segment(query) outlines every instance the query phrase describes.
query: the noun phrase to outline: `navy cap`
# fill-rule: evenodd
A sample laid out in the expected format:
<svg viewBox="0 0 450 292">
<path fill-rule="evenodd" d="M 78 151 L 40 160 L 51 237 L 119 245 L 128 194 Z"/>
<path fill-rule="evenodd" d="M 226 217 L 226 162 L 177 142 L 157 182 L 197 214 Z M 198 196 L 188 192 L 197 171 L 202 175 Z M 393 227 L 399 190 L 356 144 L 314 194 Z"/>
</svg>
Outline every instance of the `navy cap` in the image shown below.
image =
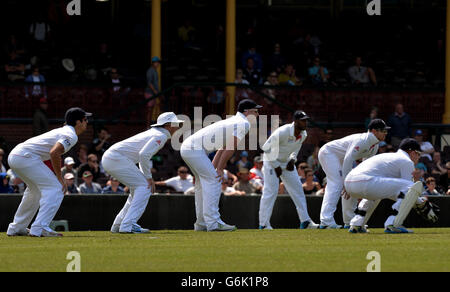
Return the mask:
<svg viewBox="0 0 450 292">
<path fill-rule="evenodd" d="M 388 127 L 385 122 L 381 119 L 374 119 L 369 123 L 368 128 L 370 130 L 374 129 L 377 130 L 388 130 L 392 128 L 390 127 Z"/>
<path fill-rule="evenodd" d="M 250 99 L 243 99 L 245 100 L 240 101 L 238 105 L 238 111 L 242 113 L 247 110 L 253 109 L 257 109 L 262 108 L 262 106 L 257 104 L 257 103 Z"/>
<path fill-rule="evenodd" d="M 413 151 L 417 151 L 421 152 L 421 148 L 419 143 L 414 139 L 410 138 L 407 138 L 402 140 L 398 148 L 404 151 L 412 150 Z"/>
<path fill-rule="evenodd" d="M 151 62 L 153 63 L 157 62 L 161 62 L 161 60 L 158 56 L 154 56 L 153 58 L 152 56 Z"/>
<path fill-rule="evenodd" d="M 310 118 L 304 111 L 298 110 L 294 113 L 294 120 L 301 120 L 310 119 Z"/>
<path fill-rule="evenodd" d="M 92 116 L 92 113 L 85 112 L 84 110 L 78 107 L 73 107 L 66 111 L 65 118 L 65 120 L 68 125 L 75 126 L 77 120 L 79 120 L 81 121 L 86 117 Z"/>
</svg>

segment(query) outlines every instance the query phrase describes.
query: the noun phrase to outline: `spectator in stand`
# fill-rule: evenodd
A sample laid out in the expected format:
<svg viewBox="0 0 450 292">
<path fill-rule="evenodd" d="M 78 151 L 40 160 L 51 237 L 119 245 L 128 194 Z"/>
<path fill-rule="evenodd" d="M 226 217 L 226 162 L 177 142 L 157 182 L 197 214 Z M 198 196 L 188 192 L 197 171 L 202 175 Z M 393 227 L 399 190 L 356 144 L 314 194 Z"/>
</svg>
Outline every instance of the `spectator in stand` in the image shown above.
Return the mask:
<svg viewBox="0 0 450 292">
<path fill-rule="evenodd" d="M 111 145 L 111 143 L 107 141 L 111 138 L 111 134 L 110 134 L 108 129 L 104 127 L 100 128 L 100 129 L 97 134 L 97 138 L 94 139 L 91 146 L 90 153 L 96 154 L 100 160 L 104 153 Z"/>
<path fill-rule="evenodd" d="M 247 194 L 243 191 L 240 191 L 236 190 L 228 185 L 227 181 L 224 180 L 222 183 L 222 193 L 226 196 L 241 196 Z"/>
<path fill-rule="evenodd" d="M 111 68 L 110 73 L 110 78 L 113 92 L 117 93 L 120 92 L 121 88 L 121 79 L 118 72 L 117 68 Z"/>
<path fill-rule="evenodd" d="M 233 185 L 233 188 L 238 191 L 242 191 L 248 194 L 259 192 L 263 189 L 262 188 L 261 186 L 258 187 L 254 185 L 250 182 L 250 174 L 247 168 L 241 168 L 237 174 L 238 178 L 238 182 L 237 183 Z"/>
<path fill-rule="evenodd" d="M 431 174 L 438 175 L 445 175 L 447 174 L 447 170 L 443 164 L 441 156 L 441 154 L 439 151 L 435 151 L 433 154 L 433 159 L 430 165 Z"/>
<path fill-rule="evenodd" d="M 7 171 L 6 167 L 3 163 L 3 161 L 5 154 L 4 150 L 1 147 L 0 149 L 0 173 L 6 173 Z"/>
<path fill-rule="evenodd" d="M 387 123 L 391 128 L 389 133 L 391 140 L 391 144 L 396 150 L 402 140 L 411 136 L 411 127 L 412 121 L 409 115 L 405 111 L 404 113 L 404 109 L 403 104 L 399 103 L 395 105 L 395 111 L 389 118 Z"/>
<path fill-rule="evenodd" d="M 61 174 L 64 178 L 65 174 L 69 173 L 73 174 L 74 177 L 77 177 L 77 171 L 74 167 L 75 163 L 74 159 L 71 157 L 66 157 L 64 160 L 64 165 L 61 169 Z M 75 184 L 77 184 L 76 181 Z"/>
<path fill-rule="evenodd" d="M 29 75 L 24 81 L 30 84 L 25 86 L 25 97 L 29 99 L 30 93 L 33 98 L 41 99 L 39 98 L 47 98 L 47 93 L 45 83 L 45 78 L 41 73 L 40 75 L 39 68 L 35 66 L 32 70 L 32 74 Z"/>
<path fill-rule="evenodd" d="M 236 162 L 236 166 L 239 170 L 243 168 L 247 169 L 247 170 L 252 168 L 253 167 L 252 163 L 248 160 L 248 152 L 246 151 L 242 151 L 240 154 L 240 160 Z"/>
<path fill-rule="evenodd" d="M 449 187 L 450 173 L 450 162 L 445 163 L 446 173 L 442 174 L 439 178 L 439 185 L 443 192 L 444 194 L 445 192 L 448 196 L 450 193 Z"/>
<path fill-rule="evenodd" d="M 433 145 L 429 142 L 427 141 L 423 141 L 423 134 L 422 130 L 418 129 L 419 130 L 416 130 L 414 135 L 414 139 L 420 144 L 422 153 L 421 156 L 421 161 L 424 157 L 425 158 L 425 162 L 429 163 L 433 160 L 432 155 L 434 153 L 434 149 Z"/>
<path fill-rule="evenodd" d="M 4 44 L 4 48 L 3 52 L 5 53 L 5 56 L 10 54 L 12 52 L 16 52 L 17 55 L 22 56 L 25 54 L 25 48 L 23 44 L 24 43 L 20 41 L 15 34 L 11 34 L 8 38 L 8 39 L 5 45 Z"/>
<path fill-rule="evenodd" d="M 316 196 L 324 196 L 324 192 L 327 184 L 327 179 L 325 176 L 322 181 L 322 188 L 315 193 Z"/>
<path fill-rule="evenodd" d="M 183 48 L 189 47 L 193 41 L 193 37 L 196 31 L 196 30 L 192 24 L 190 19 L 186 19 L 183 24 L 178 29 L 178 38 L 180 43 Z"/>
<path fill-rule="evenodd" d="M 306 178 L 305 181 L 302 186 L 303 186 L 303 188 L 305 195 L 312 194 L 313 194 L 320 190 L 321 188 L 320 184 L 318 182 L 314 181 L 314 174 L 312 170 L 313 169 L 308 168 L 306 169 L 305 170 L 305 174 Z"/>
<path fill-rule="evenodd" d="M 251 167 L 250 174 L 251 182 L 256 185 L 259 186 L 263 186 L 264 184 L 264 178 L 262 170 L 263 164 L 263 158 L 262 160 L 261 156 L 256 156 L 253 161 L 254 163 L 254 165 L 252 169 Z"/>
<path fill-rule="evenodd" d="M 436 181 L 434 177 L 428 177 L 425 182 L 426 184 L 426 191 L 423 192 L 422 196 L 438 196 L 442 195 L 441 193 L 436 190 Z"/>
<path fill-rule="evenodd" d="M 285 67 L 283 72 L 278 76 L 278 80 L 279 84 L 284 85 L 300 86 L 302 83 L 300 80 L 296 75 L 296 71 L 293 64 L 287 64 Z"/>
<path fill-rule="evenodd" d="M 249 89 L 245 88 L 242 88 L 236 87 L 236 91 L 235 95 L 236 97 L 236 101 L 241 101 L 239 100 L 245 99 L 249 97 L 247 91 Z M 238 84 L 243 84 L 248 85 L 250 84 L 247 80 L 243 78 L 244 74 L 243 70 L 241 69 L 237 69 L 235 83 Z"/>
<path fill-rule="evenodd" d="M 307 163 L 308 165 L 313 171 L 315 174 L 320 168 L 320 163 L 318 159 L 318 155 L 320 148 L 321 147 L 315 146 L 313 152 L 307 159 Z"/>
<path fill-rule="evenodd" d="M 244 71 L 243 70 L 244 73 L 243 77 L 252 85 L 258 85 L 262 84 L 262 78 L 261 71 L 255 68 L 255 63 L 253 59 L 254 58 L 248 58 L 247 61 Z"/>
<path fill-rule="evenodd" d="M 45 21 L 41 14 L 40 16 L 38 16 L 37 20 L 30 25 L 30 28 L 29 32 L 31 36 L 34 41 L 34 45 L 37 43 L 41 43 L 46 42 L 49 38 L 50 28 L 49 24 Z"/>
<path fill-rule="evenodd" d="M 147 84 L 145 91 L 145 98 L 147 99 L 158 94 L 160 92 L 159 85 L 159 80 L 158 69 L 162 60 L 159 57 L 155 56 L 151 60 L 151 65 L 146 74 Z M 146 120 L 148 126 L 152 120 L 156 120 L 157 116 L 159 115 L 158 110 L 155 106 L 157 104 L 156 99 L 151 99 L 147 104 L 147 115 Z"/>
<path fill-rule="evenodd" d="M 387 146 L 388 146 L 386 142 L 385 141 L 381 141 L 380 143 L 379 141 L 379 148 L 377 154 L 377 155 L 379 154 L 386 153 L 387 151 Z"/>
<path fill-rule="evenodd" d="M 93 181 L 97 181 L 102 175 L 100 170 L 99 163 L 97 155 L 92 153 L 88 155 L 87 163 L 80 165 L 78 169 L 77 168 L 78 177 L 83 179 L 84 181 L 84 174 L 88 171 L 90 175 L 94 176 L 93 177 Z M 81 191 L 81 187 L 80 185 L 80 189 Z"/>
<path fill-rule="evenodd" d="M 33 136 L 37 136 L 47 132 L 49 131 L 49 124 L 47 112 L 48 107 L 48 103 L 46 98 L 42 97 L 39 102 L 39 108 L 34 112 L 33 119 Z"/>
<path fill-rule="evenodd" d="M 264 84 L 266 86 L 275 86 L 279 85 L 278 80 L 278 76 L 276 71 L 273 71 L 268 75 L 267 80 Z M 265 90 L 265 93 L 269 96 L 274 99 L 276 99 L 276 89 L 270 88 L 269 88 Z M 269 102 L 270 105 L 273 102 Z"/>
<path fill-rule="evenodd" d="M 367 86 L 372 85 L 376 86 L 377 84 L 375 73 L 372 68 L 368 67 L 362 66 L 362 59 L 359 55 L 355 58 L 355 62 L 354 66 L 349 67 L 348 72 L 352 84 L 356 86 Z"/>
<path fill-rule="evenodd" d="M 193 178 L 193 176 L 189 174 L 188 168 L 184 166 L 180 166 L 182 167 L 179 167 L 177 172 L 178 176 L 170 178 L 170 179 L 164 181 L 156 182 L 155 183 L 156 186 L 168 186 L 174 189 L 175 191 L 176 192 L 183 193 L 194 185 Z"/>
<path fill-rule="evenodd" d="M 286 60 L 284 56 L 281 53 L 281 48 L 280 43 L 275 43 L 274 48 L 274 50 L 271 56 L 270 57 L 269 64 L 270 68 L 269 69 L 276 72 L 279 74 L 282 72 L 282 68 L 284 68 L 286 64 Z"/>
<path fill-rule="evenodd" d="M 9 169 L 7 172 L 8 177 L 10 178 L 9 183 L 12 188 L 13 188 L 15 193 L 23 193 L 25 190 L 26 186 L 22 179 L 16 175 L 12 169 Z"/>
<path fill-rule="evenodd" d="M 368 126 L 372 120 L 377 119 L 378 117 L 378 111 L 379 111 L 378 107 L 373 107 L 370 112 L 369 117 L 366 118 L 364 122 L 366 131 L 368 130 Z"/>
<path fill-rule="evenodd" d="M 13 82 L 18 80 L 22 82 L 25 78 L 25 65 L 23 61 L 20 58 L 15 51 L 14 51 L 9 54 L 9 59 L 5 65 L 4 67 L 8 80 Z"/>
<path fill-rule="evenodd" d="M 306 178 L 305 170 L 309 168 L 309 167 L 308 163 L 304 162 L 300 162 L 302 163 L 298 164 L 297 171 L 301 181 L 303 183 L 305 182 Z"/>
<path fill-rule="evenodd" d="M 80 193 L 80 192 L 79 188 L 75 185 L 75 177 L 73 173 L 69 172 L 64 175 L 63 176 L 67 186 L 67 190 L 65 193 L 65 195 L 70 194 L 76 194 Z"/>
<path fill-rule="evenodd" d="M 100 184 L 93 182 L 94 177 L 92 173 L 88 170 L 87 170 L 85 171 L 84 171 L 82 176 L 84 183 L 81 184 L 79 188 L 80 189 L 80 193 L 87 194 L 98 194 L 102 192 L 102 188 Z"/>
<path fill-rule="evenodd" d="M 254 62 L 254 69 L 260 72 L 263 70 L 263 62 L 261 54 L 260 55 L 257 51 L 256 53 L 256 45 L 252 44 L 253 45 L 250 45 L 247 51 L 243 53 L 242 58 L 242 63 L 243 67 L 248 66 L 248 59 L 250 59 L 251 58 Z"/>
<path fill-rule="evenodd" d="M 120 186 L 120 183 L 116 178 L 112 177 L 111 176 L 107 184 L 102 190 L 102 194 L 123 194 L 125 193 L 124 189 Z"/>
<path fill-rule="evenodd" d="M 75 163 L 73 167 L 76 169 L 79 168 L 80 165 L 87 163 L 88 159 L 88 151 L 89 149 L 87 145 L 85 144 L 80 144 L 79 148 L 77 152 L 77 156 L 75 158 Z"/>
<path fill-rule="evenodd" d="M 425 176 L 427 173 L 428 172 L 426 166 L 421 162 L 420 162 L 415 165 L 415 169 L 413 173 L 413 177 L 414 181 L 419 181 L 419 180 L 423 182 L 425 181 Z"/>
<path fill-rule="evenodd" d="M 313 61 L 313 66 L 311 66 L 308 70 L 308 74 L 310 78 L 313 85 L 326 85 L 330 79 L 330 75 L 327 68 L 325 67 L 320 65 L 320 59 L 319 57 L 315 57 Z"/>
<path fill-rule="evenodd" d="M 10 186 L 9 181 L 9 177 L 6 172 L 1 172 L 0 175 L 0 194 L 10 193 L 14 193 L 14 189 Z"/>
</svg>

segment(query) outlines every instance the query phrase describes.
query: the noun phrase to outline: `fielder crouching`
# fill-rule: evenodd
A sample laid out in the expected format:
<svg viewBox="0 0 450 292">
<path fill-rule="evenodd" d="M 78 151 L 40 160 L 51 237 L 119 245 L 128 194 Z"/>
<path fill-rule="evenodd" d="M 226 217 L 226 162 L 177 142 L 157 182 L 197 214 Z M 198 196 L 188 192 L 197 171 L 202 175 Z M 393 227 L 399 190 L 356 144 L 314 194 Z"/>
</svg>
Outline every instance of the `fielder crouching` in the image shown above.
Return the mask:
<svg viewBox="0 0 450 292">
<path fill-rule="evenodd" d="M 183 121 L 178 119 L 173 112 L 166 112 L 159 116 L 156 124 L 152 125 L 150 129 L 115 144 L 106 151 L 102 158 L 102 164 L 106 172 L 116 178 L 122 183 L 130 188 L 130 194 L 124 206 L 115 219 L 111 228 L 111 232 L 116 233 L 149 233 L 148 229 L 142 228 L 137 223 L 145 210 L 151 195 L 154 191 L 155 187 L 151 172 L 152 164 L 151 158 L 160 150 L 171 137 L 175 131 L 179 129 L 180 125 Z M 135 166 L 139 162 L 139 168 Z"/>
<path fill-rule="evenodd" d="M 426 199 L 420 196 L 423 191 L 423 185 L 421 181 L 413 182 L 413 177 L 414 165 L 417 164 L 420 157 L 420 145 L 414 139 L 408 138 L 402 141 L 396 153 L 384 153 L 371 158 L 364 161 L 352 170 L 347 176 L 344 182 L 347 194 L 355 198 L 362 198 L 355 213 L 356 215 L 351 219 L 349 232 L 354 233 L 366 233 L 365 223 L 367 222 L 379 202 L 383 199 L 390 199 L 396 202 L 392 206 L 392 213 L 384 223 L 385 233 L 411 233 L 413 232 L 402 226 L 404 221 L 412 208 L 416 205 L 423 206 Z"/>
<path fill-rule="evenodd" d="M 304 111 L 296 111 L 294 115 L 294 122 L 279 128 L 273 133 L 262 147 L 264 160 L 263 173 L 265 181 L 262 196 L 260 201 L 259 220 L 259 229 L 272 229 L 270 221 L 274 204 L 277 197 L 279 186 L 279 179 L 282 180 L 295 205 L 300 221 L 300 228 L 303 229 L 309 228 L 310 229 L 318 228 L 318 224 L 314 223 L 309 216 L 305 196 L 300 178 L 295 168 L 295 162 L 303 142 L 307 136 L 306 128 L 309 117 Z"/>
</svg>

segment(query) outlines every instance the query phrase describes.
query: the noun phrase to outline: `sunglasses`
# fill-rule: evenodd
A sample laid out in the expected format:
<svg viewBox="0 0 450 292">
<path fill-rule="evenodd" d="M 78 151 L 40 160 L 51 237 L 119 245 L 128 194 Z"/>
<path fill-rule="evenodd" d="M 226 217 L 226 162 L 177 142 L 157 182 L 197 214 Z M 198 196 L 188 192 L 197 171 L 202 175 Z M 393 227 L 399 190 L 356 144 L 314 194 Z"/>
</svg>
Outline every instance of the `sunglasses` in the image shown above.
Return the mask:
<svg viewBox="0 0 450 292">
<path fill-rule="evenodd" d="M 186 171 L 179 171 L 180 174 L 185 174 L 189 172 Z"/>
</svg>

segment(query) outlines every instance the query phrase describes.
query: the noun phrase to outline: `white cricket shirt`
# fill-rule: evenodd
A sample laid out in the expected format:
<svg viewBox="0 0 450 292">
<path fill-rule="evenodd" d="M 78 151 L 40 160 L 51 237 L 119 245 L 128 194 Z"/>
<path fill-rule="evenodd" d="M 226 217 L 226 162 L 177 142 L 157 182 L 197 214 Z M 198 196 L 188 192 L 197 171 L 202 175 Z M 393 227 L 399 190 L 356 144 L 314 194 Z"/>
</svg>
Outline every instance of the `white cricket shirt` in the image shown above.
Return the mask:
<svg viewBox="0 0 450 292">
<path fill-rule="evenodd" d="M 182 144 L 182 148 L 192 150 L 205 150 L 207 154 L 208 154 L 220 149 L 224 149 L 227 144 L 232 141 L 233 137 L 237 137 L 239 141 L 243 140 L 249 131 L 251 126 L 246 116 L 237 111 L 236 115 L 215 123 L 203 128 L 187 138 Z"/>
<path fill-rule="evenodd" d="M 341 159 L 342 163 L 342 176 L 344 179 L 352 169 L 353 163 L 357 160 L 365 158 L 366 159 L 375 155 L 378 151 L 379 146 L 378 144 L 380 141 L 376 138 L 374 134 L 368 131 L 369 132 L 363 133 L 350 135 L 340 139 L 329 142 L 323 146 L 323 151 L 337 155 Z"/>
<path fill-rule="evenodd" d="M 64 148 L 64 153 L 70 150 L 78 141 L 78 137 L 75 131 L 74 127 L 67 125 L 62 127 L 54 129 L 50 131 L 35 137 L 29 139 L 24 142 L 19 144 L 15 147 L 13 151 L 18 152 L 25 154 L 27 152 L 39 156 L 42 161 L 50 160 L 50 151 L 58 141 Z"/>
<path fill-rule="evenodd" d="M 165 181 L 166 185 L 167 185 L 173 188 L 178 192 L 185 192 L 190 188 L 194 186 L 193 182 L 193 178 L 192 175 L 188 175 L 186 179 L 184 180 L 181 179 L 180 176 L 173 177 Z"/>
<path fill-rule="evenodd" d="M 350 172 L 345 181 L 361 181 L 368 180 L 374 177 L 400 178 L 407 180 L 413 180 L 414 163 L 406 152 L 401 149 L 394 153 L 385 153 L 377 155 L 366 160 L 361 163 Z"/>
<path fill-rule="evenodd" d="M 171 135 L 168 130 L 160 127 L 154 127 L 146 131 L 114 144 L 106 151 L 109 152 L 118 153 L 126 157 L 136 164 L 139 163 L 139 166 L 142 172 L 147 179 L 153 178 L 152 177 L 151 169 L 153 166 L 151 159 L 165 144 L 171 137 Z"/>
<path fill-rule="evenodd" d="M 269 138 L 262 147 L 262 149 L 264 152 L 263 158 L 264 162 L 270 164 L 273 168 L 282 167 L 286 167 L 287 163 L 292 159 L 296 159 L 303 143 L 307 137 L 307 133 L 304 129 L 296 138 L 295 133 L 295 122 L 282 126 L 275 130 Z"/>
</svg>

